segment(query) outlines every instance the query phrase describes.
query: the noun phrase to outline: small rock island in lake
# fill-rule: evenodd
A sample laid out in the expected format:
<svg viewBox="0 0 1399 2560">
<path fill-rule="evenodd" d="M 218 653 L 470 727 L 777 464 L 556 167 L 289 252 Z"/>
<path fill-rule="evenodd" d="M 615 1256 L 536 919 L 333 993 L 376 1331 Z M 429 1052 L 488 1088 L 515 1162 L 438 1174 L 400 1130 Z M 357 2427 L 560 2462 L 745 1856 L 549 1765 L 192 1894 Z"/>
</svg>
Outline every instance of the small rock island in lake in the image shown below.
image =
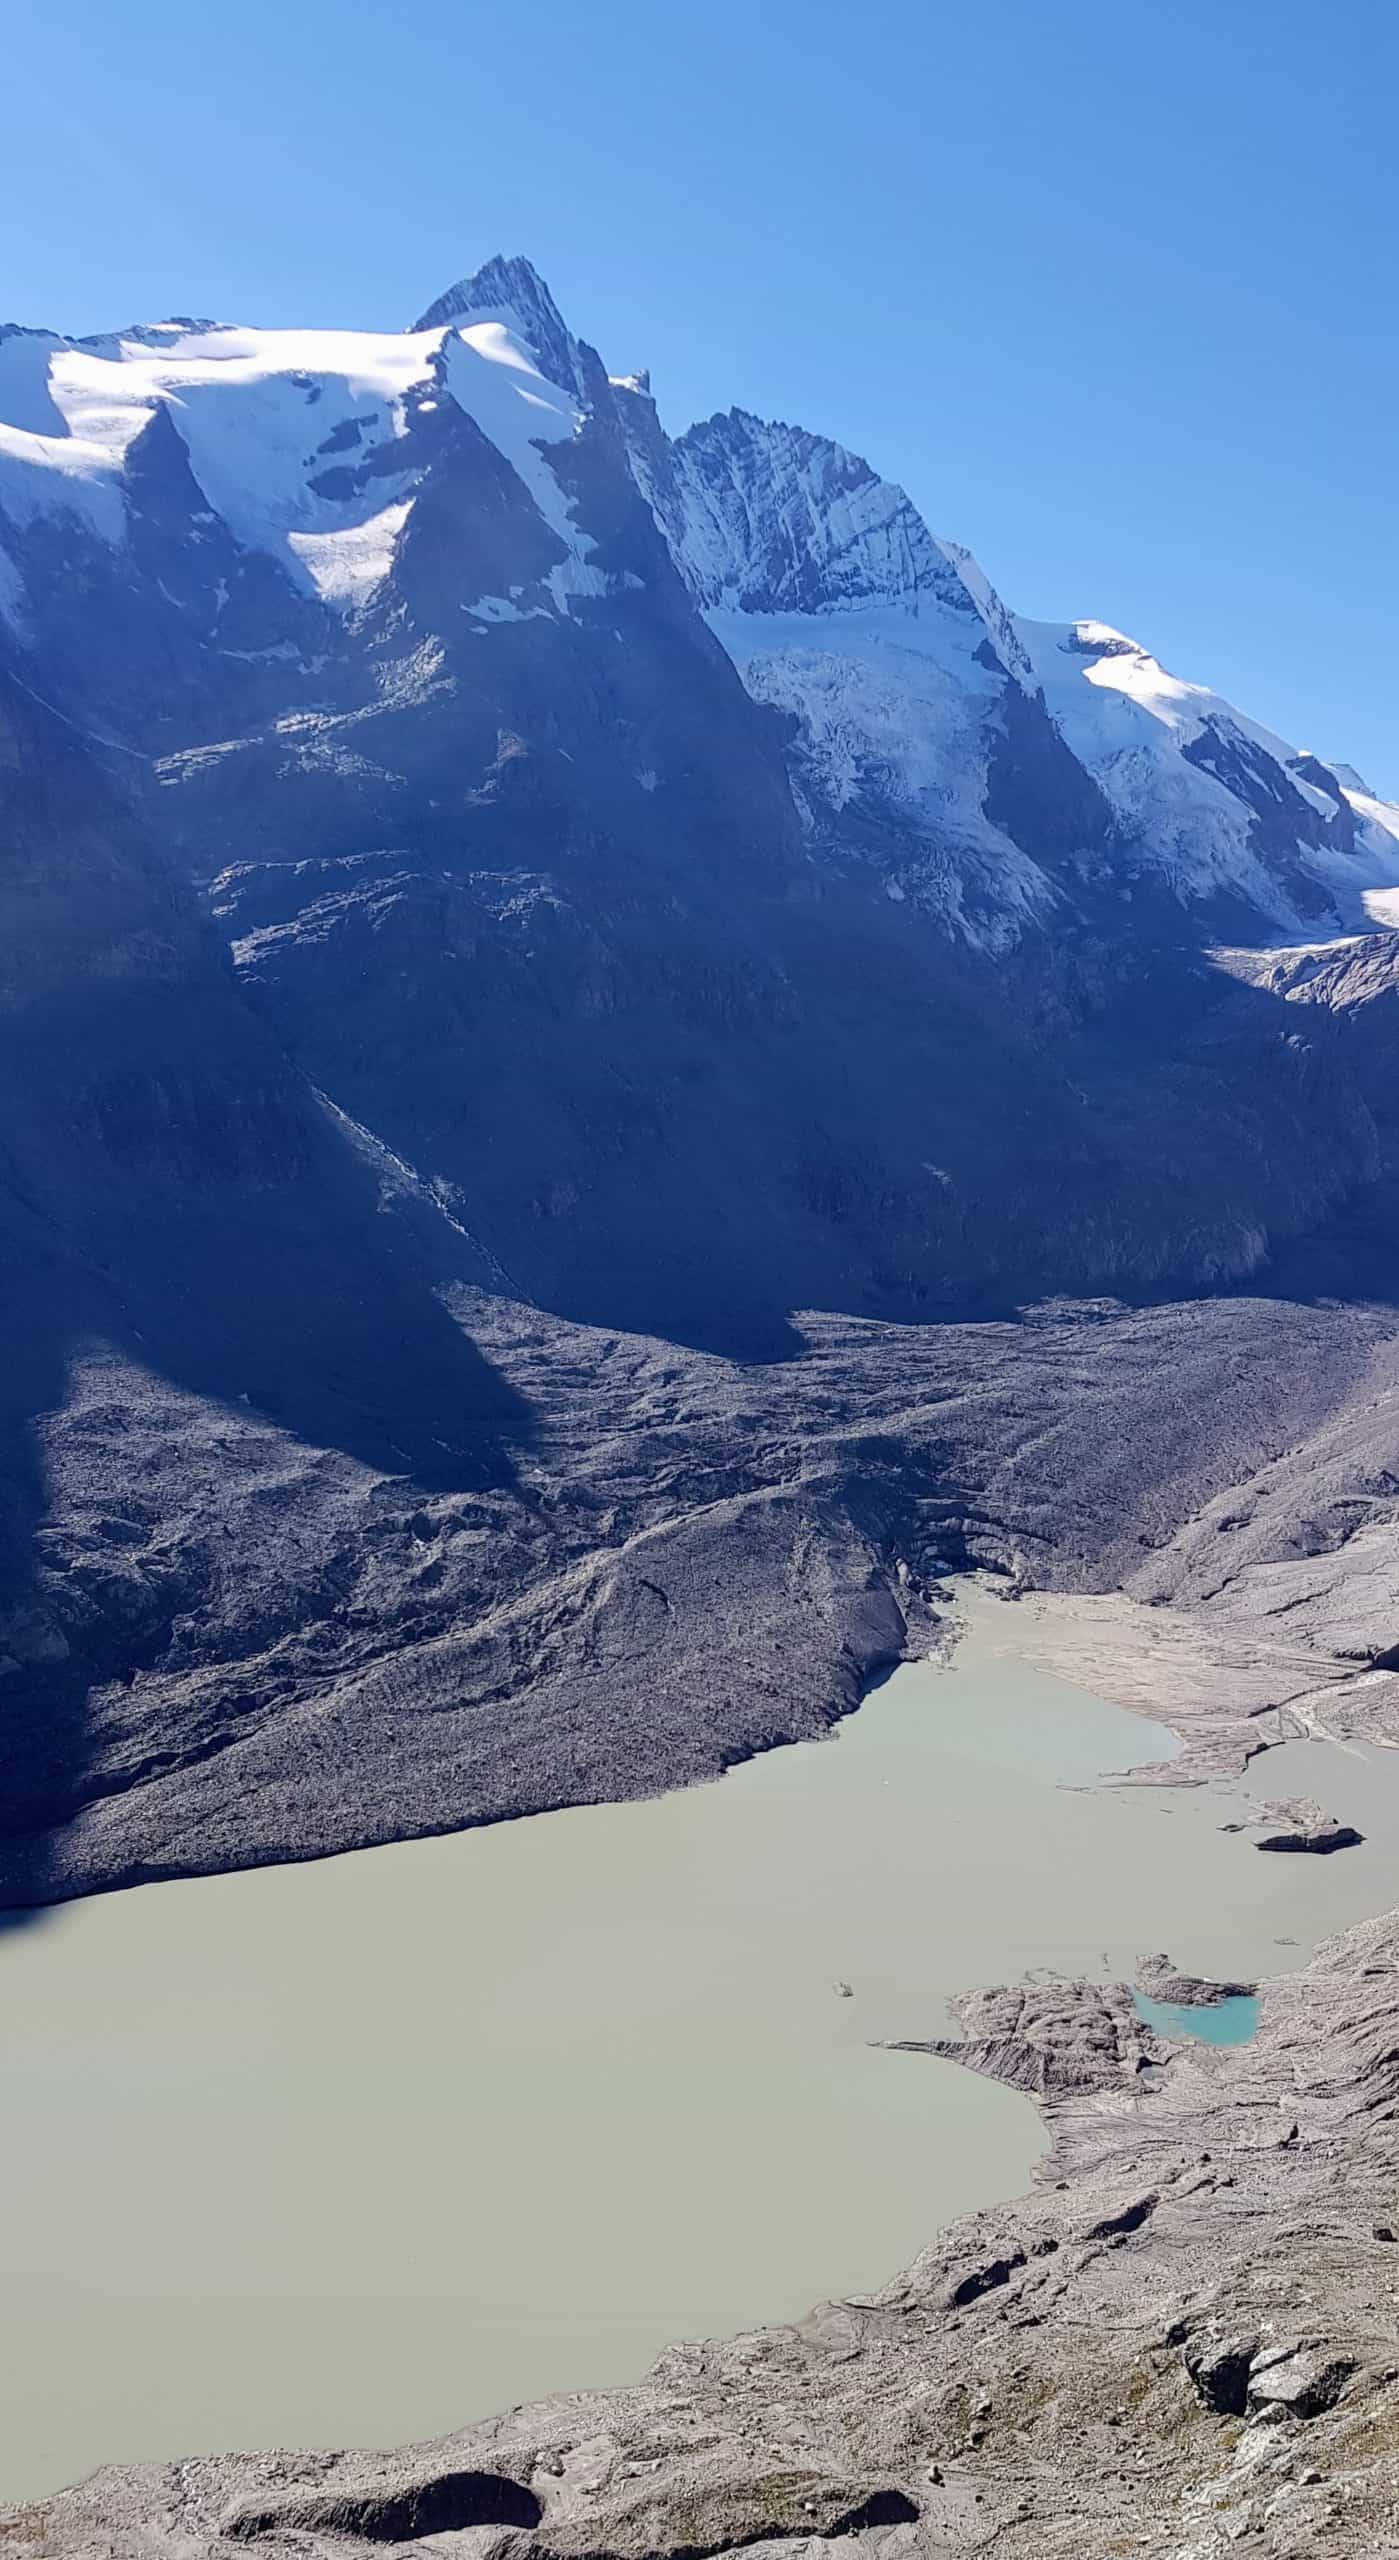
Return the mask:
<svg viewBox="0 0 1399 2560">
<path fill-rule="evenodd" d="M 1311 1799 L 1297 1799 L 1265 1806 L 1262 1811 L 1263 1830 L 1253 1845 L 1260 1850 L 1325 1855 L 1362 1844 L 1364 1835 L 1351 1825 L 1340 1822 Z"/>
</svg>

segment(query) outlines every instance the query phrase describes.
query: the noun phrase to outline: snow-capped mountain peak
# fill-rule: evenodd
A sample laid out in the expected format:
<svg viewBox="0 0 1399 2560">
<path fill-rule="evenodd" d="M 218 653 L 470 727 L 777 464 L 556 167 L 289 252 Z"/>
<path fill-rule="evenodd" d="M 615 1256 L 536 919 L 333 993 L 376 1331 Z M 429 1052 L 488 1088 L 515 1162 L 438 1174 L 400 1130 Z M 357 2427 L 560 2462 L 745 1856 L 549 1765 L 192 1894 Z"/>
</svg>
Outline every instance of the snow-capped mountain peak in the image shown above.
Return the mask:
<svg viewBox="0 0 1399 2560">
<path fill-rule="evenodd" d="M 794 718 L 793 773 L 809 827 L 822 842 L 881 843 L 892 896 L 919 896 L 960 932 L 995 947 L 1062 897 L 1064 860 L 1077 880 L 1154 874 L 1178 898 L 1242 901 L 1286 934 L 1366 921 L 1366 896 L 1392 872 L 1394 835 L 1372 801 L 1203 686 L 1174 677 L 1138 640 L 1099 619 L 1038 626 L 1013 615 L 969 551 L 933 533 L 905 492 L 836 442 L 737 409 L 703 421 L 672 442 L 661 434 L 648 387 L 618 383 L 638 477 L 693 596 L 755 695 Z"/>
<path fill-rule="evenodd" d="M 671 477 L 653 493 L 673 551 L 700 602 L 752 613 L 831 613 L 880 605 L 970 613 L 971 604 L 960 577 L 900 487 L 882 479 L 860 458 L 828 439 L 736 409 L 693 425 L 670 449 Z"/>
<path fill-rule="evenodd" d="M 438 296 L 414 325 L 414 332 L 497 323 L 530 352 L 544 377 L 558 387 L 582 392 L 579 345 L 566 326 L 547 285 L 527 258 L 497 256 Z"/>
<path fill-rule="evenodd" d="M 1104 622 L 1084 619 L 1060 626 L 1016 619 L 1036 683 L 1062 736 L 1111 801 L 1130 857 L 1186 898 L 1236 897 L 1275 919 L 1282 937 L 1334 927 L 1362 928 L 1372 914 L 1371 895 L 1392 885 L 1394 817 L 1337 772 L 1247 716 L 1209 687 L 1178 677 L 1139 642 Z"/>
<path fill-rule="evenodd" d="M 262 713 L 282 681 L 308 689 L 325 651 L 376 651 L 374 686 L 410 628 L 422 667 L 478 662 L 506 626 L 577 616 L 660 581 L 669 613 L 682 610 L 656 539 L 753 700 L 786 716 L 790 791 L 818 859 L 864 867 L 890 899 L 920 902 L 956 934 L 994 951 L 1076 902 L 1121 898 L 1139 878 L 1183 901 L 1218 901 L 1232 932 L 1247 909 L 1282 937 L 1364 924 L 1371 892 L 1398 886 L 1399 821 L 1351 771 L 1307 756 L 1107 622 L 1030 623 L 1011 612 L 969 550 L 934 533 L 906 491 L 838 441 L 736 408 L 667 436 L 643 372 L 610 379 L 526 258 L 497 256 L 437 297 L 410 331 L 269 330 L 174 318 L 79 342 L 39 330 L 0 329 L 0 621 L 81 674 L 91 628 L 141 628 L 153 663 L 186 646 L 199 696 L 239 682 Z M 126 688 L 116 649 L 93 707 L 106 727 Z M 106 626 L 82 601 L 100 590 L 114 600 Z M 638 742 L 634 773 L 655 776 L 655 758 Z M 625 648 L 620 612 L 597 623 Z"/>
<path fill-rule="evenodd" d="M 582 564 L 591 550 L 548 457 L 550 447 L 571 443 L 587 417 L 582 358 L 538 276 L 523 260 L 496 260 L 442 301 L 455 316 L 428 318 L 411 332 L 269 329 L 173 320 L 79 341 L 13 328 L 0 331 L 0 604 L 22 620 L 24 536 L 38 524 L 71 515 L 106 544 L 130 547 L 134 480 L 149 434 L 171 435 L 194 484 L 193 527 L 220 523 L 243 551 L 267 554 L 297 587 L 342 611 L 360 608 L 383 586 L 415 498 L 442 447 L 443 411 L 461 411 L 510 467 L 561 550 Z M 589 580 L 570 573 L 564 585 L 575 591 Z"/>
<path fill-rule="evenodd" d="M 700 422 L 672 443 L 661 433 L 653 404 L 639 382 L 616 384 L 636 476 L 665 534 L 681 576 L 754 697 L 791 718 L 793 784 L 810 837 L 824 848 L 851 847 L 868 860 L 876 843 L 889 897 L 918 899 L 966 939 L 996 949 L 1056 902 L 1052 882 L 998 819 L 990 770 L 1005 758 L 997 708 L 1025 670 L 1012 618 L 970 554 L 936 539 L 904 490 L 836 441 L 737 409 Z"/>
</svg>

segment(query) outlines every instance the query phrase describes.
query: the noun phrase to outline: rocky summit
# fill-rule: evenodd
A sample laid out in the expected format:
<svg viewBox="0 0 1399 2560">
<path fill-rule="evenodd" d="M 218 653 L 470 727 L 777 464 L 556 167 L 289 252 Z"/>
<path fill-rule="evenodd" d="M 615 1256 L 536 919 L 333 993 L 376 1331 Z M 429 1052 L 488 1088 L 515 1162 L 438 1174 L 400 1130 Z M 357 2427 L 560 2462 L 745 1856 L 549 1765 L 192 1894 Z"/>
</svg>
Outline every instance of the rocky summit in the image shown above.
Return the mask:
<svg viewBox="0 0 1399 2560">
<path fill-rule="evenodd" d="M 681 1783 L 832 1722 L 883 1666 L 934 1641 L 946 1577 L 971 1567 L 1091 1606 L 1036 1638 L 1047 1658 L 1177 1726 L 1192 1770 L 1233 1767 L 1290 1732 L 1398 1733 L 1399 1325 L 1392 1298 L 1399 1238 L 1399 818 L 1348 765 L 1297 749 L 1102 622 L 1030 623 L 869 464 L 818 433 L 732 411 L 669 435 L 645 377 L 612 378 L 525 260 L 497 258 L 389 335 L 171 319 L 88 339 L 0 328 L 0 1679 L 6 1764 L 0 1899 L 15 1914 L 97 1888 L 334 1850 Z M 1190 2055 L 1152 2039 L 1121 1991 L 1003 1992 L 968 2014 L 967 2060 L 1041 2093 L 1061 2184 L 943 2245 L 890 2294 L 724 2348 L 675 2352 L 640 2394 L 536 2412 L 394 2460 L 258 2458 L 116 2477 L 0 2527 L 15 2553 L 344 2550 L 366 2540 L 507 2553 L 703 2553 L 857 2533 L 902 2550 L 1170 2554 L 1395 2550 L 1388 1922 L 1266 1995 L 1256 2047 Z M 1327 1809 L 1291 1804 L 1259 1847 L 1340 1849 Z"/>
</svg>

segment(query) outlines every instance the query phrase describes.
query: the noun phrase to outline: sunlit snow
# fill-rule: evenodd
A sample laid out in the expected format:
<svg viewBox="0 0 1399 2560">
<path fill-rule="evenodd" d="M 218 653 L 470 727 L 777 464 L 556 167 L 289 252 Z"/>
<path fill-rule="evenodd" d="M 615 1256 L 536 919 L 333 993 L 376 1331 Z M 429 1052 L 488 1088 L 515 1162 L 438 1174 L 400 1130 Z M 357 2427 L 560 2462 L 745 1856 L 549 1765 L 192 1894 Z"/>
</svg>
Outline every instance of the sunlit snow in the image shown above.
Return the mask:
<svg viewBox="0 0 1399 2560">
<path fill-rule="evenodd" d="M 639 374 L 611 382 L 638 489 L 651 506 L 683 579 L 752 696 L 790 716 L 793 788 L 810 834 L 866 857 L 874 828 L 889 895 L 935 908 L 954 931 L 991 950 L 1056 909 L 1066 892 L 987 813 L 992 761 L 1018 686 L 1050 720 L 1113 812 L 1123 888 L 1148 869 L 1184 898 L 1241 897 L 1295 942 L 1317 931 L 1317 883 L 1343 931 L 1399 925 L 1399 811 L 1376 799 L 1351 766 L 1313 763 L 1211 691 L 1177 677 L 1130 637 L 1099 621 L 1045 624 L 1013 616 L 968 551 L 934 536 L 904 491 L 835 442 L 735 411 L 666 443 Z M 131 445 L 161 415 L 185 451 L 199 501 L 187 511 L 193 540 L 228 532 L 341 615 L 360 613 L 384 588 L 434 453 L 456 451 L 439 412 L 454 404 L 495 447 L 558 546 L 546 576 L 473 598 L 459 582 L 460 630 L 480 637 L 640 585 L 634 572 L 604 573 L 572 498 L 573 453 L 595 376 L 525 262 L 496 260 L 407 333 L 264 329 L 175 321 L 78 344 L 37 331 L 0 330 L 0 616 L 23 628 L 28 528 L 67 511 L 90 536 L 117 547 L 127 538 Z M 396 658 L 385 684 L 423 681 L 424 668 Z M 216 615 L 229 599 L 229 578 L 211 584 Z"/>
<path fill-rule="evenodd" d="M 407 500 L 390 505 L 372 517 L 328 532 L 291 531 L 287 537 L 291 549 L 324 600 L 343 609 L 362 603 L 389 574 L 395 542 L 408 518 L 411 506 Z"/>
<path fill-rule="evenodd" d="M 1294 933 L 1311 930 L 1257 850 L 1251 811 L 1224 781 L 1183 752 L 1201 743 L 1252 751 L 1275 768 L 1275 789 L 1333 823 L 1336 803 L 1296 769 L 1299 751 L 1208 688 L 1175 677 L 1134 640 L 1099 621 L 1054 625 L 1017 618 L 1016 626 L 1046 702 L 1064 738 L 1172 884 L 1190 896 L 1231 888 Z M 1390 921 L 1373 899 L 1399 881 L 1399 813 L 1340 783 L 1357 821 L 1356 848 L 1297 843 L 1297 864 L 1328 890 L 1343 927 Z"/>
<path fill-rule="evenodd" d="M 54 506 L 70 506 L 110 543 L 122 540 L 126 522 L 122 483 L 132 443 L 163 406 L 210 508 L 203 521 L 221 518 L 244 547 L 271 553 L 303 585 L 343 610 L 362 604 L 387 574 L 421 474 L 410 440 L 415 414 L 433 414 L 443 389 L 501 451 L 568 555 L 554 580 L 556 602 L 608 588 L 586 561 L 592 546 L 572 521 L 567 497 L 542 448 L 570 441 L 583 422 L 574 400 L 540 374 L 513 313 L 503 311 L 451 328 L 398 333 L 220 327 L 147 330 L 88 346 L 18 335 L 0 340 L 0 418 L 0 495 L 0 509 L 21 525 Z"/>
</svg>

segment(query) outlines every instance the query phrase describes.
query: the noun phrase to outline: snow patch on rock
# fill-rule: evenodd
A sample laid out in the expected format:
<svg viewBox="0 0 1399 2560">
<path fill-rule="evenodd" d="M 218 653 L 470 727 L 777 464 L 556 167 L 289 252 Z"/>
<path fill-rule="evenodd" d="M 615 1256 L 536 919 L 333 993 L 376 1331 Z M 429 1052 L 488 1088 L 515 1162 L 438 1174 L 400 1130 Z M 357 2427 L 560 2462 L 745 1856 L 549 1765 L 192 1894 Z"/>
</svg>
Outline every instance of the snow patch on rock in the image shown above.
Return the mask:
<svg viewBox="0 0 1399 2560">
<path fill-rule="evenodd" d="M 360 522 L 325 532 L 290 532 L 289 546 L 323 600 L 343 611 L 362 605 L 390 573 L 396 541 L 408 519 L 411 503 L 405 499 Z"/>
</svg>

